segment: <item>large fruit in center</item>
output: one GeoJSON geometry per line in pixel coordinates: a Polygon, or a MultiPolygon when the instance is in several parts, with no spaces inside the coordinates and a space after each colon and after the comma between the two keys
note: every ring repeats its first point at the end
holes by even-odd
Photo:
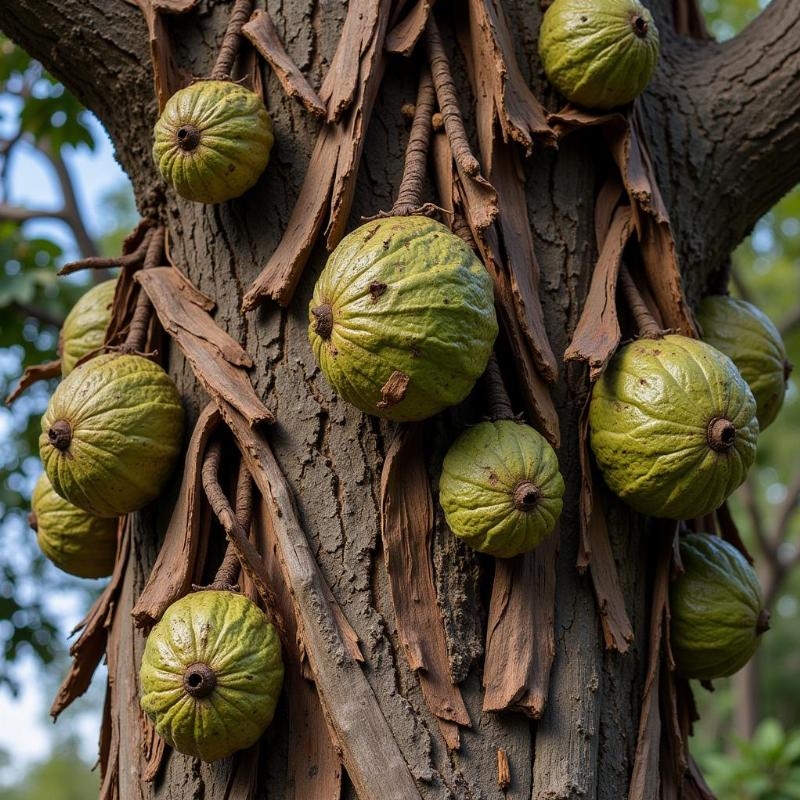
{"type": "Polygon", "coordinates": [[[56,492],[73,504],[97,516],[115,517],[141,508],[160,494],[180,453],[183,427],[183,408],[175,385],[160,366],[141,356],[108,354],[99,356],[80,366],[59,384],[42,419],[40,454],[47,474],[56,492]]]}
{"type": "Polygon", "coordinates": [[[281,690],[284,672],[280,644],[276,631],[256,605],[241,595],[226,591],[201,591],[186,596],[170,606],[147,638],[140,671],[141,707],[153,721],[158,734],[179,752],[208,761],[214,761],[254,744],[272,720],[281,690]]]}
{"type": "Polygon", "coordinates": [[[773,421],[782,407],[791,368],[780,333],[768,317],[752,304],[728,296],[716,295],[705,298],[698,309],[698,320],[701,324],[704,340],[730,357],[734,362],[751,389],[756,399],[759,424],[762,431],[773,421]]]}
{"type": "Polygon", "coordinates": [[[101,518],[94,516],[66,501],[55,492],[47,476],[44,472],[36,484],[32,496],[32,509],[29,519],[31,526],[37,532],[37,541],[44,555],[65,572],[84,578],[97,578],[110,575],[114,567],[117,543],[117,520],[112,518],[101,518]]]}
{"type": "Polygon", "coordinates": [[[670,587],[671,645],[678,672],[685,677],[707,680],[729,676],[741,669],[757,649],[761,636],[768,628],[769,614],[764,610],[760,587],[754,570],[739,551],[721,538],[705,534],[690,534],[680,538],[680,553],[684,571],[670,587]]]}
{"type": "Polygon", "coordinates": [[[65,377],[72,371],[79,360],[103,345],[107,328],[111,319],[112,305],[117,283],[117,278],[99,283],[82,295],[67,315],[61,330],[60,349],[62,375],[65,377]]]}
{"type": "Polygon", "coordinates": [[[705,343],[674,334],[660,339],[640,339],[621,348],[593,389],[589,414],[591,446],[607,485],[625,502],[639,512],[654,516],[677,519],[700,517],[715,510],[743,482],[755,456],[758,426],[754,396],[729,357],[705,343]]]}
{"type": "Polygon", "coordinates": [[[343,239],[332,254],[317,283],[309,309],[309,337],[320,368],[337,393],[364,412],[399,421],[423,420],[464,399],[486,366],[497,331],[492,284],[488,273],[469,247],[440,223],[421,216],[385,218],[363,225],[343,239]]]}
{"type": "Polygon", "coordinates": [[[653,74],[659,56],[659,35],[650,12],[636,0],[555,0],[545,13],[539,33],[539,52],[548,80],[568,99],[587,108],[608,109],[629,103],[646,88],[653,74]]]}
{"type": "Polygon", "coordinates": [[[254,185],[267,165],[273,140],[271,119],[261,98],[249,89],[227,81],[200,81],[175,93],[168,101],[155,127],[153,157],[163,177],[185,199],[205,203],[220,203],[239,196],[254,185]]]}
{"type": "Polygon", "coordinates": [[[466,430],[453,444],[444,458],[440,483],[440,499],[448,524],[454,533],[475,549],[498,557],[507,558],[532,550],[552,531],[561,512],[564,481],[559,471],[556,453],[543,437],[530,426],[507,420],[480,423],[466,430]]]}

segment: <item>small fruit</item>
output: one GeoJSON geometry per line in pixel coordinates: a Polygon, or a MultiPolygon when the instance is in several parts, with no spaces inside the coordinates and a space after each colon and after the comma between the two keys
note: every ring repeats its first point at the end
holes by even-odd
{"type": "Polygon", "coordinates": [[[782,407],[791,368],[780,333],[768,317],[752,304],[723,295],[705,297],[698,310],[698,319],[702,327],[703,339],[731,358],[749,385],[756,401],[758,421],[762,431],[773,421],[782,407]]]}
{"type": "Polygon", "coordinates": [[[38,544],[45,556],[63,571],[76,576],[86,578],[98,578],[110,575],[114,568],[117,543],[117,519],[96,517],[64,500],[55,491],[44,472],[35,486],[32,497],[32,509],[29,519],[32,528],[36,531],[38,544]]]}
{"type": "Polygon", "coordinates": [[[317,283],[309,309],[309,336],[316,359],[332,387],[338,394],[364,412],[398,421],[423,420],[463,400],[485,369],[497,331],[491,278],[469,247],[440,223],[421,216],[383,218],[363,225],[344,238],[332,253],[317,283]]]}
{"type": "Polygon", "coordinates": [[[92,359],[75,370],[56,388],[42,421],[40,453],[47,475],[57,493],[78,507],[99,517],[115,517],[141,508],[160,494],[180,454],[183,425],[183,408],[175,385],[160,366],[141,356],[106,354],[92,359]]]}
{"type": "Polygon", "coordinates": [[[680,554],[685,572],[670,586],[671,645],[677,671],[685,677],[708,680],[729,676],[741,669],[751,658],[760,644],[761,636],[769,627],[769,614],[764,608],[759,584],[754,570],[737,549],[718,537],[705,534],[690,534],[680,538],[680,554]]]}
{"type": "Polygon", "coordinates": [[[117,278],[102,282],[90,289],[80,297],[67,316],[62,326],[60,343],[62,376],[66,377],[72,371],[79,360],[102,346],[105,339],[106,330],[111,319],[112,304],[117,284],[117,278]]]}
{"type": "Polygon", "coordinates": [[[220,203],[239,196],[252,187],[266,167],[273,142],[272,122],[261,98],[250,90],[231,82],[210,80],[198,82],[178,91],[169,99],[155,127],[153,157],[164,179],[185,199],[205,203],[220,203]]]}
{"type": "Polygon", "coordinates": [[[542,436],[531,427],[508,420],[480,423],[462,433],[449,449],[444,459],[440,484],[440,500],[448,524],[454,533],[476,550],[503,558],[511,557],[534,549],[553,529],[562,509],[564,486],[555,452],[542,436]]]}
{"type": "Polygon", "coordinates": [[[147,638],[140,671],[141,707],[154,723],[157,733],[179,752],[208,761],[215,761],[254,744],[272,720],[281,690],[284,671],[279,640],[275,629],[256,605],[241,595],[227,591],[201,591],[186,596],[171,605],[147,638]]]}
{"type": "Polygon", "coordinates": [[[659,55],[659,35],[651,13],[636,0],[555,0],[545,13],[539,33],[539,52],[548,81],[571,102],[593,109],[609,109],[629,103],[642,93],[651,80],[659,55]]]}
{"type": "Polygon", "coordinates": [[[758,426],[753,395],[731,360],[710,345],[683,336],[669,335],[661,339],[640,339],[621,348],[593,388],[589,414],[592,448],[599,468],[610,489],[638,512],[658,517],[688,520],[714,511],[744,480],[755,457],[758,426]]]}

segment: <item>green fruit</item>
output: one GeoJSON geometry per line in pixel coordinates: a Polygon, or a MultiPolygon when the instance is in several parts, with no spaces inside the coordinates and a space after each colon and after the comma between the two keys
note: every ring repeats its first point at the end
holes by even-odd
{"type": "Polygon", "coordinates": [[[75,370],[56,388],[42,421],[42,433],[39,440],[41,460],[55,491],[71,503],[97,516],[115,517],[141,508],[160,494],[180,454],[183,428],[183,408],[175,385],[161,367],[141,356],[108,354],[92,359],[75,370]]]}
{"type": "Polygon", "coordinates": [[[272,720],[279,697],[284,674],[280,643],[275,629],[256,605],[243,596],[227,591],[201,591],[186,596],[171,605],[147,638],[140,671],[141,707],[154,723],[157,733],[179,752],[208,761],[215,761],[254,744],[272,720]]]}
{"type": "Polygon", "coordinates": [[[400,421],[423,420],[463,400],[485,369],[497,331],[491,279],[470,248],[440,223],[421,216],[385,218],[363,225],[343,239],[331,255],[317,283],[309,309],[309,339],[322,372],[339,395],[366,413],[400,421]]]}
{"type": "Polygon", "coordinates": [[[250,90],[228,81],[200,81],[175,93],[168,101],[154,129],[153,157],[164,179],[185,199],[205,203],[219,203],[238,197],[253,186],[267,165],[273,141],[272,122],[261,98],[250,90]]]}
{"type": "Polygon", "coordinates": [[[547,78],[568,100],[588,108],[609,109],[629,103],[642,93],[651,80],[659,55],[659,35],[650,12],[636,0],[555,0],[545,13],[539,33],[539,52],[547,78]]]}
{"type": "Polygon", "coordinates": [[[731,358],[749,385],[756,401],[758,421],[762,431],[774,420],[783,404],[787,383],[791,368],[780,333],[768,317],[752,304],[726,296],[719,295],[705,298],[698,309],[698,320],[702,327],[703,339],[731,358]]]}
{"type": "Polygon", "coordinates": [[[690,534],[680,538],[680,554],[685,572],[670,586],[671,645],[677,671],[685,677],[709,680],[729,676],[741,669],[754,654],[760,643],[760,636],[768,629],[769,614],[764,610],[760,587],[754,570],[737,549],[718,537],[705,534],[690,534]]]}
{"type": "Polygon", "coordinates": [[[79,360],[103,345],[107,328],[111,318],[112,304],[118,279],[114,278],[96,285],[80,297],[67,316],[62,326],[60,343],[62,376],[66,377],[74,368],[79,360]]]}
{"type": "Polygon", "coordinates": [[[117,543],[117,519],[96,517],[64,500],[55,491],[44,472],[35,486],[32,497],[32,511],[28,520],[37,533],[37,542],[44,555],[60,569],[75,576],[86,578],[97,578],[110,575],[114,569],[117,543]]]}
{"type": "Polygon", "coordinates": [[[483,422],[468,429],[454,442],[445,456],[439,486],[441,503],[448,524],[454,533],[476,550],[505,559],[532,550],[551,533],[562,510],[564,486],[555,452],[542,436],[530,426],[507,420],[483,422]]]}
{"type": "Polygon", "coordinates": [[[677,334],[658,339],[640,339],[621,348],[593,389],[589,414],[591,445],[601,472],[610,489],[637,511],[654,516],[675,519],[696,518],[716,510],[743,481],[755,457],[758,428],[753,395],[731,360],[710,345],[677,334]]]}

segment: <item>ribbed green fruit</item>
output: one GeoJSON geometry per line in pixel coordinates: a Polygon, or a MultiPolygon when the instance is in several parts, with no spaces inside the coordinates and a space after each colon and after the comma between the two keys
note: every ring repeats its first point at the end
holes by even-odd
{"type": "Polygon", "coordinates": [[[539,33],[539,53],[548,79],[568,100],[592,109],[609,109],[629,103],[645,90],[653,75],[659,55],[659,35],[650,12],[636,0],[555,0],[545,13],[539,33]]]}
{"type": "Polygon", "coordinates": [[[729,676],[741,669],[751,658],[760,644],[761,636],[768,628],[769,614],[764,610],[760,587],[754,570],[737,549],[718,537],[705,534],[690,534],[680,538],[680,553],[685,572],[670,586],[671,645],[678,672],[685,677],[709,680],[729,676]]]}
{"type": "Polygon", "coordinates": [[[177,92],[169,99],[155,127],[153,157],[164,179],[185,199],[205,203],[220,203],[241,195],[255,184],[268,162],[273,141],[272,122],[261,98],[249,89],[227,81],[200,81],[177,92]]]}
{"type": "Polygon", "coordinates": [[[604,479],[612,491],[638,512],[658,517],[684,519],[699,517],[716,510],[743,481],[755,457],[758,429],[753,394],[730,359],[706,343],[674,334],[660,339],[640,339],[621,348],[593,388],[589,415],[591,446],[604,479]]]}
{"type": "Polygon", "coordinates": [[[40,455],[49,479],[57,493],[75,505],[97,516],[115,517],[141,508],[159,495],[171,473],[181,450],[184,414],[177,388],[161,367],[141,356],[108,354],[95,357],[75,370],[56,388],[42,421],[40,455]]]}
{"type": "Polygon", "coordinates": [[[530,426],[507,420],[480,423],[462,433],[449,449],[444,459],[439,486],[441,503],[448,524],[453,532],[476,550],[504,559],[532,550],[551,533],[562,510],[564,486],[555,452],[542,436],[530,426]]]}
{"type": "Polygon", "coordinates": [[[114,278],[96,285],[80,297],[67,316],[62,326],[60,343],[62,376],[66,377],[72,371],[79,360],[103,345],[107,328],[111,318],[112,304],[118,279],[114,278]]]}
{"type": "Polygon", "coordinates": [[[756,401],[759,424],[762,431],[774,420],[783,405],[788,379],[791,369],[781,335],[769,318],[752,304],[727,296],[718,295],[705,298],[698,309],[698,320],[702,327],[703,339],[730,357],[749,385],[756,401]]]}
{"type": "Polygon", "coordinates": [[[399,421],[423,420],[463,400],[485,369],[497,331],[491,279],[470,248],[440,223],[421,216],[385,218],[363,225],[344,238],[331,255],[317,283],[309,309],[309,339],[323,373],[338,394],[364,412],[399,421]]]}
{"type": "Polygon", "coordinates": [[[275,629],[256,605],[241,595],[226,591],[202,591],[188,595],[169,606],[161,620],[152,630],[146,642],[140,671],[141,707],[154,723],[157,733],[179,752],[208,761],[215,761],[254,744],[272,720],[281,690],[284,671],[279,640],[275,629]]]}
{"type": "Polygon", "coordinates": [[[29,520],[37,535],[37,542],[44,555],[60,569],[75,576],[86,578],[97,578],[110,575],[114,567],[117,543],[117,519],[96,517],[71,504],[56,493],[44,472],[36,484],[32,496],[32,510],[29,520]]]}

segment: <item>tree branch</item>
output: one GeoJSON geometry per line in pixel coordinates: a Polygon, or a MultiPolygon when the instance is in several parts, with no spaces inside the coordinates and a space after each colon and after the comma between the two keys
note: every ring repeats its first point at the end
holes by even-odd
{"type": "Polygon", "coordinates": [[[49,210],[45,209],[32,209],[24,207],[0,203],[0,220],[22,223],[32,220],[41,219],[58,219],[67,222],[64,210],[60,209],[49,210]]]}

